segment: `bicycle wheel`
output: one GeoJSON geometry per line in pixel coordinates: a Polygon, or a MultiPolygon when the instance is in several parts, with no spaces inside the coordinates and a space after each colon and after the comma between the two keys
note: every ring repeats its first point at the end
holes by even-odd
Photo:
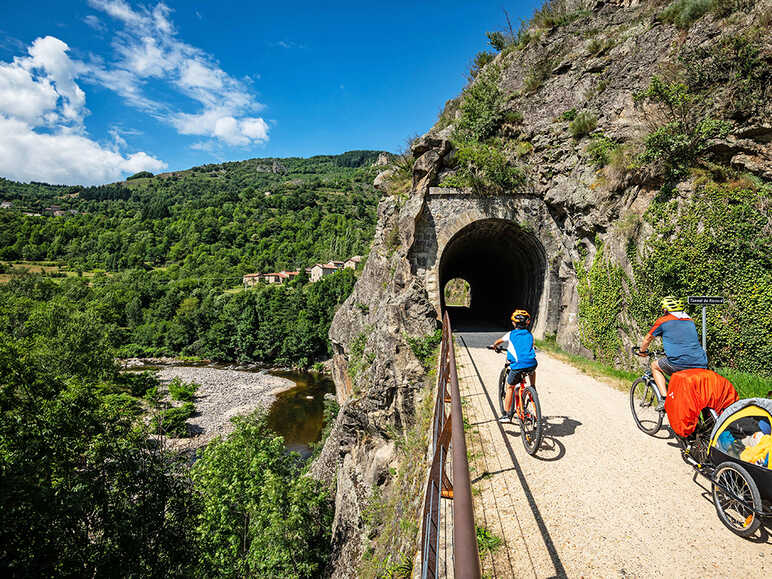
{"type": "Polygon", "coordinates": [[[499,394],[499,404],[502,417],[508,412],[505,408],[506,386],[507,368],[505,367],[501,372],[499,378],[498,384],[499,386],[498,390],[499,394]]]}
{"type": "Polygon", "coordinates": [[[539,400],[535,389],[531,386],[526,386],[522,395],[522,406],[523,418],[521,421],[521,435],[526,452],[530,455],[534,455],[538,449],[540,445],[543,433],[543,426],[539,400]]]}
{"type": "Polygon", "coordinates": [[[713,501],[719,518],[726,527],[736,534],[742,537],[747,537],[755,533],[761,524],[760,517],[755,513],[761,511],[762,504],[757,486],[748,471],[738,464],[728,461],[720,464],[715,471],[712,486],[713,501]]]}
{"type": "Polygon", "coordinates": [[[661,427],[663,420],[663,413],[656,410],[658,402],[658,398],[654,390],[656,386],[640,377],[632,385],[630,391],[630,407],[636,424],[640,430],[647,434],[652,436],[658,432],[661,427]]]}

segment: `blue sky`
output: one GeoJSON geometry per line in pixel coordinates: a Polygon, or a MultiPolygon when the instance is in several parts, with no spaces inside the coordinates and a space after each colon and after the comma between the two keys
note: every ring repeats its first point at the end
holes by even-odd
{"type": "Polygon", "coordinates": [[[445,101],[461,92],[473,54],[486,48],[485,32],[505,27],[504,8],[515,23],[531,14],[537,2],[397,2],[393,3],[333,2],[301,2],[173,1],[142,3],[125,0],[61,0],[57,1],[5,2],[0,5],[0,175],[14,179],[86,184],[112,182],[140,170],[160,171],[184,169],[199,164],[268,156],[308,156],[357,149],[399,150],[409,136],[425,132],[434,122],[445,101]]]}

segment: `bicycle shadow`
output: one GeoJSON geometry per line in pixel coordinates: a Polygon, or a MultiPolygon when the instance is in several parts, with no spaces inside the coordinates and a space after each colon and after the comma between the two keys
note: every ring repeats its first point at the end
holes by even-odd
{"type": "MultiPolygon", "coordinates": [[[[559,438],[573,435],[578,427],[582,425],[580,421],[564,416],[546,416],[541,418],[544,429],[542,440],[539,448],[533,456],[537,459],[546,462],[553,462],[561,459],[565,456],[566,448],[559,438]]],[[[518,424],[516,420],[511,426],[515,427],[511,430],[505,430],[506,434],[513,437],[521,437],[521,432],[518,424]]]]}

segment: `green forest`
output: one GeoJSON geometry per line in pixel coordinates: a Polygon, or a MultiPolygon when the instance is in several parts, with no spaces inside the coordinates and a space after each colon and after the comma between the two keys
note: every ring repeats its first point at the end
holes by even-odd
{"type": "MultiPolygon", "coordinates": [[[[285,286],[258,286],[245,292],[238,291],[244,273],[306,268],[314,263],[366,254],[373,234],[378,196],[371,184],[377,169],[371,167],[379,152],[355,151],[340,155],[297,159],[260,159],[198,167],[187,171],[155,176],[140,174],[122,183],[93,187],[65,187],[0,180],[0,199],[11,202],[11,209],[0,210],[0,256],[9,272],[21,271],[10,263],[33,260],[57,266],[54,271],[32,265],[26,268],[42,280],[10,275],[10,283],[0,287],[5,312],[13,312],[13,320],[23,320],[38,307],[74,308],[91,314],[109,331],[110,343],[119,356],[185,355],[218,360],[304,366],[327,354],[327,333],[334,309],[350,293],[355,277],[350,269],[309,285],[304,274],[285,286]],[[53,217],[52,208],[65,214],[53,217]]],[[[16,332],[12,323],[5,331],[16,332]]]]}
{"type": "MultiPolygon", "coordinates": [[[[243,273],[305,268],[316,262],[367,254],[375,223],[378,194],[371,185],[378,152],[356,151],[345,154],[304,159],[262,159],[206,166],[167,175],[138,174],[125,182],[95,187],[67,187],[0,180],[0,199],[11,204],[0,212],[0,432],[0,568],[4,576],[261,577],[318,577],[328,557],[333,507],[329,491],[304,474],[308,464],[287,450],[259,413],[237,419],[235,432],[208,445],[191,468],[189,459],[166,448],[162,434],[174,432],[170,413],[194,408],[191,402],[165,410],[158,398],[158,381],[150,374],[121,373],[115,357],[171,355],[248,363],[307,367],[329,355],[328,331],[335,309],[350,293],[358,273],[348,268],[310,284],[305,272],[283,285],[240,286],[243,273]]],[[[190,395],[194,385],[175,385],[190,395]]]]}

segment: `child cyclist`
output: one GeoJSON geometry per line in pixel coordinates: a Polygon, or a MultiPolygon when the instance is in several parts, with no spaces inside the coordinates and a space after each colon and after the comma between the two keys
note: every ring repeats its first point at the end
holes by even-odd
{"type": "Polygon", "coordinates": [[[530,321],[530,314],[524,309],[518,309],[513,312],[511,318],[514,329],[495,341],[490,347],[495,348],[506,342],[507,346],[507,360],[509,364],[509,371],[507,375],[507,389],[504,407],[510,410],[498,420],[502,422],[509,422],[514,412],[513,396],[514,386],[519,374],[528,374],[531,386],[535,387],[537,362],[534,347],[534,339],[528,328],[530,321]]]}

